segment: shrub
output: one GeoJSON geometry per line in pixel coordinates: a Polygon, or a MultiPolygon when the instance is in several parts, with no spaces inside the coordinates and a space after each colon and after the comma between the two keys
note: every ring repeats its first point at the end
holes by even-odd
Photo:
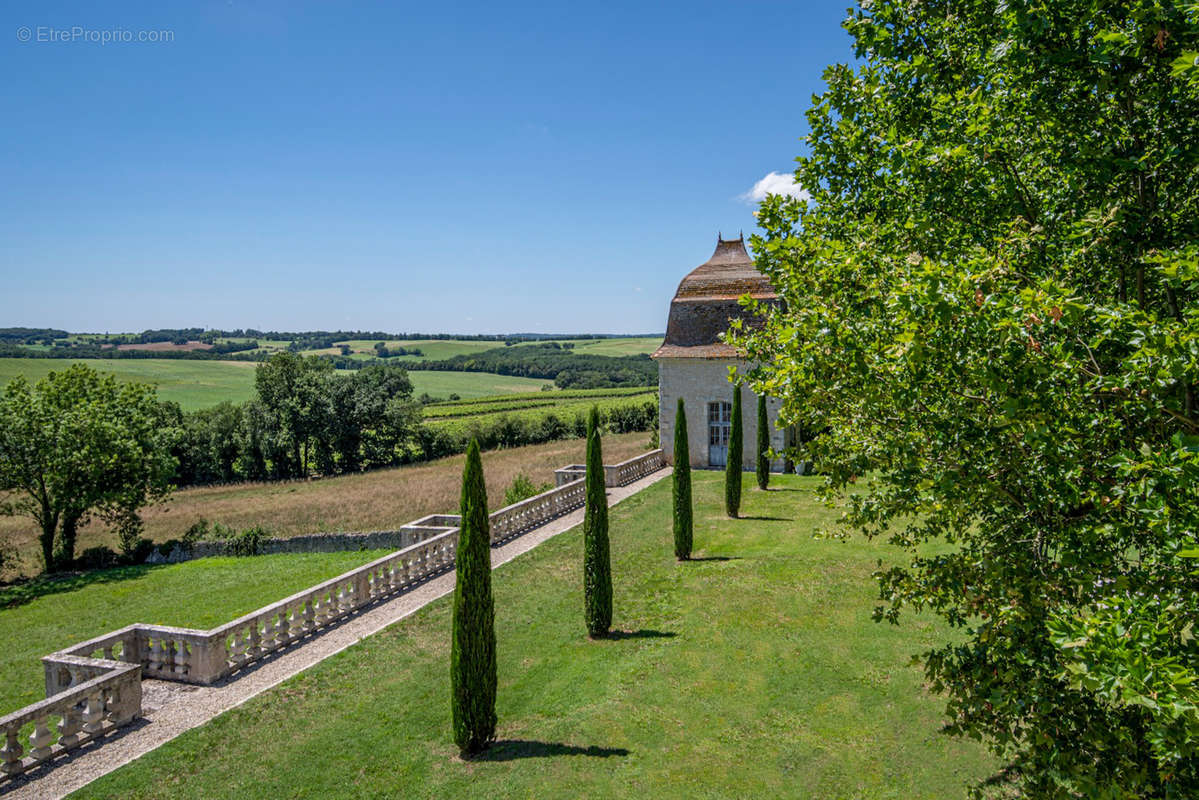
{"type": "Polygon", "coordinates": [[[593,638],[605,635],[611,627],[612,613],[612,586],[608,530],[608,514],[601,446],[598,409],[593,407],[588,423],[586,466],[586,492],[584,526],[584,584],[585,618],[589,636],[593,638]]]}
{"type": "Polygon", "coordinates": [[[97,546],[85,549],[77,559],[76,566],[81,569],[102,569],[117,566],[123,560],[121,556],[107,546],[97,546]]]}
{"type": "Polygon", "coordinates": [[[693,526],[688,434],[683,398],[679,397],[676,414],[674,448],[674,469],[672,479],[674,550],[677,560],[687,560],[691,556],[693,537],[693,526]]]}
{"type": "Polygon", "coordinates": [[[735,386],[733,395],[731,428],[727,455],[725,489],[725,509],[728,516],[734,519],[738,516],[741,498],[742,466],[743,454],[742,417],[742,392],[740,386],[735,386]]]}
{"type": "Polygon", "coordinates": [[[264,540],[268,538],[267,532],[260,526],[254,526],[238,533],[229,530],[229,535],[223,538],[223,554],[231,556],[252,556],[261,554],[264,540]]]}
{"type": "Polygon", "coordinates": [[[525,473],[519,473],[505,492],[504,505],[511,505],[551,489],[552,485],[548,483],[537,485],[525,473]]]}
{"type": "Polygon", "coordinates": [[[123,550],[122,555],[122,559],[128,563],[133,564],[143,564],[155,550],[155,545],[151,540],[144,538],[139,538],[136,542],[131,550],[123,550]]]}
{"type": "Polygon", "coordinates": [[[464,758],[475,754],[486,748],[494,738],[497,720],[495,708],[497,681],[494,605],[491,586],[490,535],[486,491],[478,441],[472,441],[468,448],[464,471],[460,506],[461,526],[456,556],[456,575],[453,615],[451,661],[451,698],[454,741],[464,758]]]}
{"type": "Polygon", "coordinates": [[[133,558],[137,564],[145,558],[137,559],[136,555],[146,546],[142,544],[145,540],[141,535],[144,527],[139,515],[125,515],[118,524],[118,543],[122,553],[127,558],[133,558]]]}

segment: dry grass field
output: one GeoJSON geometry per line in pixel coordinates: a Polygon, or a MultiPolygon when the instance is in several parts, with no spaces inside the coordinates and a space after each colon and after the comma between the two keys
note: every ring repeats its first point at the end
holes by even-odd
{"type": "MultiPolygon", "coordinates": [[[[320,480],[192,488],[176,491],[166,503],[144,510],[145,536],[160,542],[181,536],[188,527],[202,518],[238,529],[261,525],[273,536],[287,536],[326,531],[361,531],[391,529],[428,513],[456,511],[464,456],[460,455],[426,463],[320,480]]],[[[552,482],[554,468],[583,461],[585,440],[577,439],[484,453],[483,460],[490,503],[494,509],[502,504],[504,490],[521,471],[537,483],[552,482]]],[[[0,517],[0,544],[6,540],[21,553],[20,571],[28,575],[40,571],[35,524],[28,517],[0,517]]],[[[604,463],[614,463],[646,451],[650,434],[643,432],[604,437],[604,463]]],[[[78,550],[103,544],[116,549],[116,535],[94,521],[80,532],[78,550]]]]}

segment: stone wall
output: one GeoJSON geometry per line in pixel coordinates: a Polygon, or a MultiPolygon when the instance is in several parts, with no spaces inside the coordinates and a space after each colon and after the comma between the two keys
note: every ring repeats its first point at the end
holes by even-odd
{"type": "MultiPolygon", "coordinates": [[[[708,403],[718,401],[732,402],[733,386],[728,379],[729,367],[735,364],[741,374],[746,368],[745,361],[728,359],[672,358],[659,357],[659,425],[660,445],[669,464],[674,464],[674,425],[678,399],[681,395],[685,401],[691,466],[699,468],[709,468],[708,403]]],[[[742,389],[743,435],[743,469],[752,470],[756,467],[757,398],[751,391],[742,389]]],[[[768,397],[767,404],[771,447],[779,451],[783,448],[785,432],[776,426],[781,401],[768,397]]],[[[782,471],[783,459],[774,459],[771,466],[772,471],[782,471]]]]}
{"type": "MultiPolygon", "coordinates": [[[[414,543],[412,535],[404,530],[352,533],[322,533],[303,535],[287,538],[271,538],[262,540],[260,548],[260,554],[328,552],[387,549],[392,550],[400,549],[414,543]]],[[[223,555],[223,542],[200,541],[194,544],[188,552],[179,546],[162,560],[171,563],[199,558],[223,555]]]]}

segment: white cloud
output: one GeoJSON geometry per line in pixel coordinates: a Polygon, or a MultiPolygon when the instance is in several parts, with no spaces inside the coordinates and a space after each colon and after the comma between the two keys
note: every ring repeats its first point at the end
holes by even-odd
{"type": "Polygon", "coordinates": [[[767,195],[782,195],[792,197],[806,202],[810,200],[810,195],[808,191],[796,183],[792,174],[772,172],[756,182],[750,190],[740,196],[741,200],[752,203],[758,203],[764,200],[767,195]]]}

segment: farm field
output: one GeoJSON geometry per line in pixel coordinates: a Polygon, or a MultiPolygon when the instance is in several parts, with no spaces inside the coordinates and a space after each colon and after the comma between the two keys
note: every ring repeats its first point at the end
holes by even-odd
{"type": "Polygon", "coordinates": [[[575,351],[582,354],[610,356],[623,356],[643,354],[652,354],[662,343],[663,337],[641,337],[583,340],[558,340],[562,342],[573,342],[575,351]]]}
{"type": "Polygon", "coordinates": [[[188,627],[211,628],[383,555],[383,551],[270,555],[245,558],[211,558],[170,565],[120,567],[61,578],[35,580],[27,584],[0,588],[0,640],[6,643],[0,652],[0,716],[44,697],[44,678],[40,658],[54,651],[135,622],[188,627]]]}
{"type": "Polygon", "coordinates": [[[408,362],[446,359],[458,355],[469,354],[504,346],[502,341],[451,340],[427,339],[425,340],[348,340],[335,342],[333,347],[303,351],[305,355],[340,354],[340,345],[346,344],[352,348],[354,357],[368,358],[373,357],[375,344],[380,341],[389,347],[417,348],[424,354],[420,356],[396,356],[388,361],[408,362]]]}
{"type": "Polygon", "coordinates": [[[492,395],[537,392],[545,385],[554,386],[551,379],[530,378],[515,376],[507,376],[490,373],[451,372],[426,370],[410,370],[408,374],[414,387],[414,396],[418,397],[425,392],[433,397],[446,398],[454,392],[464,399],[478,398],[492,395]]]}
{"type": "Polygon", "coordinates": [[[226,400],[238,403],[250,399],[254,392],[254,363],[248,362],[168,359],[77,359],[3,358],[0,362],[0,385],[5,385],[18,375],[23,375],[31,381],[37,381],[53,371],[60,371],[73,363],[84,363],[99,371],[114,374],[118,380],[149,383],[157,386],[159,399],[177,402],[185,410],[194,410],[215,405],[226,400]]]}
{"type": "Polygon", "coordinates": [[[901,627],[871,622],[877,591],[871,572],[896,553],[880,542],[812,538],[813,531],[836,515],[815,499],[813,478],[777,478],[771,491],[759,492],[746,474],[743,519],[729,520],[721,511],[722,474],[695,472],[696,561],[676,563],[670,543],[671,482],[663,480],[611,510],[616,636],[588,641],[582,620],[581,531],[577,527],[496,570],[494,582],[498,655],[498,742],[480,758],[462,762],[450,738],[448,673],[451,598],[441,598],[417,613],[80,790],[74,798],[125,798],[177,798],[290,797],[741,797],[938,799],[963,796],[967,784],[992,774],[998,766],[976,742],[939,736],[942,702],[927,692],[909,656],[954,635],[932,617],[909,617],[901,627]]]}
{"type": "Polygon", "coordinates": [[[423,413],[426,423],[453,431],[462,432],[476,425],[495,420],[500,417],[523,420],[539,420],[551,413],[568,423],[580,416],[585,416],[593,405],[598,407],[603,414],[613,409],[657,402],[657,388],[630,387],[626,388],[540,392],[535,394],[487,396],[459,401],[431,404],[424,407],[423,413]]]}
{"type": "MultiPolygon", "coordinates": [[[[504,346],[501,341],[449,340],[405,340],[384,342],[389,347],[417,348],[423,352],[421,356],[395,356],[394,360],[405,362],[448,359],[455,356],[475,353],[504,346]]],[[[569,339],[523,342],[513,347],[537,344],[544,344],[553,341],[561,344],[572,343],[575,351],[582,354],[620,356],[652,353],[662,342],[662,337],[637,337],[631,338],[597,339],[569,339]]],[[[304,351],[304,355],[340,355],[340,345],[348,345],[353,349],[352,357],[366,359],[374,356],[374,347],[378,340],[348,340],[335,342],[333,347],[304,351]]]]}
{"type": "MultiPolygon", "coordinates": [[[[391,529],[432,512],[453,512],[458,506],[464,456],[460,455],[419,464],[311,481],[237,484],[176,490],[166,503],[144,509],[145,536],[160,543],[180,536],[200,518],[240,530],[260,524],[274,537],[331,531],[362,531],[391,529]]],[[[488,493],[493,508],[501,506],[505,489],[521,471],[538,484],[554,481],[552,471],[568,463],[579,463],[584,456],[585,440],[577,439],[483,453],[488,493]]],[[[20,553],[22,571],[30,575],[40,570],[36,523],[26,517],[0,517],[0,543],[7,542],[20,553]]],[[[605,463],[615,463],[647,450],[648,432],[604,436],[605,463]]],[[[117,550],[116,535],[95,521],[80,530],[77,551],[102,544],[117,550]]]]}
{"type": "MultiPolygon", "coordinates": [[[[85,363],[100,371],[112,373],[120,380],[149,383],[158,387],[159,399],[178,402],[182,408],[189,411],[211,406],[226,400],[238,403],[251,399],[254,394],[254,372],[256,364],[252,362],[169,359],[78,359],[2,358],[0,362],[0,387],[20,374],[33,381],[39,380],[52,371],[65,369],[70,363],[85,363]]],[[[445,398],[452,393],[468,398],[514,392],[537,391],[551,381],[486,373],[411,371],[415,397],[425,392],[432,396],[445,398]]]]}

